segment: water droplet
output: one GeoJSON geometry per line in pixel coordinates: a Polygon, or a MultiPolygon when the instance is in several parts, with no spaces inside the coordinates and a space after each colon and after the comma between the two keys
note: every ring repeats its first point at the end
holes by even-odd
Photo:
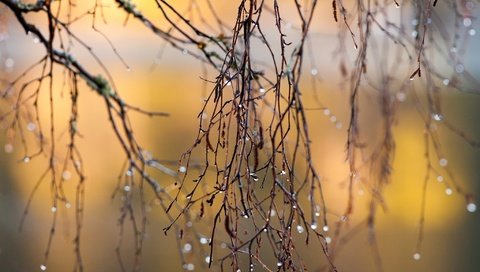
{"type": "Polygon", "coordinates": [[[469,10],[473,10],[475,7],[475,3],[473,1],[469,1],[465,3],[465,7],[469,10]]]}
{"type": "Polygon", "coordinates": [[[65,180],[69,180],[71,177],[71,173],[67,170],[65,170],[62,174],[62,179],[65,180]]]}
{"type": "Polygon", "coordinates": [[[271,209],[270,212],[270,216],[272,217],[276,215],[276,211],[273,209],[271,209]]]}
{"type": "Polygon", "coordinates": [[[133,175],[133,171],[134,170],[131,169],[127,170],[125,174],[127,175],[125,176],[129,176],[129,177],[133,175]]]}
{"type": "Polygon", "coordinates": [[[69,209],[71,208],[71,203],[67,202],[65,205],[66,208],[69,209]]]}
{"type": "Polygon", "coordinates": [[[35,123],[31,122],[29,122],[26,127],[27,127],[27,130],[29,131],[33,131],[37,128],[36,127],[35,123]]]}
{"type": "Polygon", "coordinates": [[[329,226],[325,225],[324,227],[323,225],[323,230],[324,232],[328,232],[329,230],[329,226]]]}
{"type": "Polygon", "coordinates": [[[318,74],[318,70],[316,68],[312,68],[311,70],[311,74],[314,76],[316,76],[318,74]]]}
{"type": "Polygon", "coordinates": [[[445,191],[446,195],[450,195],[449,196],[453,194],[453,190],[451,188],[447,188],[445,191]]]}
{"type": "Polygon", "coordinates": [[[327,244],[330,244],[332,242],[332,238],[328,236],[324,238],[326,239],[325,240],[327,244]]]}
{"type": "Polygon", "coordinates": [[[439,182],[443,182],[444,181],[444,177],[440,175],[438,176],[437,177],[437,181],[439,182]]]}
{"type": "Polygon", "coordinates": [[[337,122],[335,126],[337,129],[341,129],[343,126],[341,122],[337,122]]]}
{"type": "Polygon", "coordinates": [[[432,115],[432,119],[434,119],[434,120],[439,122],[443,120],[444,118],[442,114],[438,113],[433,113],[432,115]]]}
{"type": "Polygon", "coordinates": [[[415,31],[412,31],[411,35],[414,39],[415,38],[418,36],[418,31],[414,30],[415,31]]]}
{"type": "Polygon", "coordinates": [[[476,34],[476,30],[472,28],[472,30],[471,28],[468,32],[470,36],[475,36],[476,34]]]}
{"type": "Polygon", "coordinates": [[[179,172],[184,173],[186,172],[187,168],[184,166],[180,166],[179,168],[179,172]]]}
{"type": "Polygon", "coordinates": [[[455,66],[455,71],[460,74],[461,73],[463,73],[465,69],[463,65],[462,64],[458,64],[456,65],[455,66]]]}
{"type": "Polygon", "coordinates": [[[51,206],[51,212],[54,213],[58,210],[57,209],[54,205],[52,208],[51,206]]]}
{"type": "Polygon", "coordinates": [[[23,162],[25,163],[29,163],[30,159],[30,157],[26,156],[23,158],[23,162]]]}
{"type": "Polygon", "coordinates": [[[417,261],[421,259],[421,254],[420,253],[416,253],[414,254],[413,255],[413,259],[417,261]]]}
{"type": "Polygon", "coordinates": [[[131,71],[131,67],[127,66],[126,68],[127,72],[130,72],[131,71]]]}
{"type": "Polygon", "coordinates": [[[46,265],[42,265],[44,264],[40,265],[40,270],[42,271],[46,271],[47,268],[46,265]]]}
{"type": "Polygon", "coordinates": [[[296,226],[298,227],[296,227],[299,234],[300,232],[300,234],[304,232],[304,230],[303,226],[299,225],[296,226]]]}
{"type": "Polygon", "coordinates": [[[35,37],[33,40],[34,43],[37,44],[41,41],[40,40],[38,37],[35,37]]]}
{"type": "Polygon", "coordinates": [[[449,50],[453,53],[456,53],[457,52],[457,48],[455,47],[453,47],[449,50]]]}
{"type": "Polygon", "coordinates": [[[406,100],[406,96],[405,92],[401,91],[400,93],[399,91],[396,95],[396,99],[400,102],[404,102],[406,100]]]}
{"type": "Polygon", "coordinates": [[[445,158],[441,158],[439,161],[439,165],[442,167],[446,167],[448,163],[448,160],[445,158]]]}
{"type": "Polygon", "coordinates": [[[310,227],[311,227],[312,230],[316,230],[318,227],[317,223],[313,222],[315,223],[312,223],[310,227]]]}
{"type": "Polygon", "coordinates": [[[280,175],[285,175],[286,173],[285,169],[284,171],[283,169],[280,173],[280,175]]]}
{"type": "Polygon", "coordinates": [[[184,264],[183,267],[185,270],[192,271],[194,270],[194,264],[190,263],[186,263],[188,264],[184,264]]]}
{"type": "Polygon", "coordinates": [[[282,265],[282,263],[281,262],[277,262],[277,267],[281,267],[282,265]]]}
{"type": "Polygon", "coordinates": [[[318,212],[315,212],[315,216],[318,217],[320,216],[320,212],[316,211],[318,212]]]}
{"type": "Polygon", "coordinates": [[[260,88],[259,91],[260,93],[264,93],[267,91],[263,88],[260,88]]]}
{"type": "Polygon", "coordinates": [[[8,58],[6,59],[4,64],[7,69],[9,69],[13,68],[13,67],[15,63],[15,62],[12,58],[8,58]]]}
{"type": "Polygon", "coordinates": [[[468,203],[466,209],[467,207],[467,211],[472,213],[476,211],[477,209],[477,205],[474,203],[468,203]]]}
{"type": "Polygon", "coordinates": [[[188,52],[187,48],[186,50],[185,48],[182,52],[183,55],[186,55],[188,52]]]}
{"type": "Polygon", "coordinates": [[[337,120],[336,116],[331,116],[329,120],[333,123],[335,123],[337,120]]]}
{"type": "Polygon", "coordinates": [[[192,245],[189,243],[187,243],[183,245],[182,251],[183,253],[187,253],[191,252],[192,248],[192,245]]]}
{"type": "Polygon", "coordinates": [[[450,82],[450,80],[448,79],[444,79],[443,81],[443,85],[448,86],[450,82]]]}
{"type": "Polygon", "coordinates": [[[469,17],[465,17],[463,20],[463,25],[466,27],[470,27],[472,25],[472,21],[469,17]]]}
{"type": "Polygon", "coordinates": [[[13,145],[9,143],[7,144],[5,144],[4,149],[5,153],[12,153],[14,149],[13,145]]]}
{"type": "Polygon", "coordinates": [[[332,113],[331,112],[328,108],[326,109],[324,109],[323,112],[324,115],[328,116],[332,113]]]}
{"type": "Polygon", "coordinates": [[[129,185],[125,185],[124,187],[124,191],[127,192],[128,192],[132,189],[131,188],[129,185]]]}
{"type": "Polygon", "coordinates": [[[210,263],[211,259],[211,257],[210,256],[206,256],[205,258],[205,262],[208,263],[210,263]]]}
{"type": "Polygon", "coordinates": [[[201,237],[200,239],[200,243],[206,245],[204,244],[208,244],[209,240],[209,239],[205,237],[201,237]]]}
{"type": "Polygon", "coordinates": [[[243,216],[246,220],[247,219],[249,218],[248,214],[244,214],[243,216]]]}
{"type": "Polygon", "coordinates": [[[418,21],[417,19],[413,19],[411,23],[413,26],[417,26],[419,22],[418,21]]]}

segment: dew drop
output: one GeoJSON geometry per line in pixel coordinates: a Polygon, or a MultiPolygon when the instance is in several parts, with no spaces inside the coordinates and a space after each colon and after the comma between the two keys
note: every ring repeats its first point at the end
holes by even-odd
{"type": "Polygon", "coordinates": [[[286,173],[285,169],[284,171],[283,169],[280,173],[280,175],[285,175],[286,173]]]}
{"type": "Polygon", "coordinates": [[[4,64],[7,69],[9,69],[13,68],[13,67],[15,63],[15,62],[12,58],[8,58],[6,59],[4,64]]]}
{"type": "Polygon", "coordinates": [[[124,187],[124,191],[127,192],[128,192],[132,189],[131,188],[129,185],[125,185],[124,187]]]}
{"type": "Polygon", "coordinates": [[[184,269],[185,269],[189,271],[193,271],[194,269],[194,264],[190,263],[186,264],[183,265],[184,269]]]}
{"type": "Polygon", "coordinates": [[[13,145],[9,143],[7,144],[5,144],[4,149],[5,153],[12,153],[14,149],[13,145]]]}
{"type": "Polygon", "coordinates": [[[343,126],[341,122],[337,122],[335,125],[335,126],[337,129],[341,129],[343,126]]]}
{"type": "Polygon", "coordinates": [[[323,112],[324,115],[328,116],[332,113],[331,112],[328,108],[326,109],[324,109],[323,112]]]}
{"type": "Polygon", "coordinates": [[[311,73],[314,77],[315,76],[318,74],[318,70],[316,68],[312,68],[311,73]]]}
{"type": "Polygon", "coordinates": [[[127,170],[125,174],[127,175],[125,176],[129,176],[129,177],[133,175],[133,170],[129,170],[131,169],[127,170]]]}
{"type": "Polygon", "coordinates": [[[317,223],[312,223],[310,227],[311,227],[312,230],[316,230],[318,227],[317,223]]]}
{"type": "Polygon", "coordinates": [[[448,164],[448,160],[445,158],[441,158],[439,161],[439,165],[442,167],[446,167],[448,164]]]}
{"type": "Polygon", "coordinates": [[[331,122],[334,123],[337,121],[337,120],[336,116],[331,116],[330,119],[331,122]]]}
{"type": "Polygon", "coordinates": [[[200,243],[204,245],[207,244],[208,244],[209,240],[209,239],[205,237],[201,237],[200,239],[200,243]]]}
{"type": "Polygon", "coordinates": [[[396,99],[400,102],[404,102],[406,100],[406,96],[405,92],[398,92],[396,95],[396,99]]]}
{"type": "Polygon", "coordinates": [[[412,23],[413,26],[419,25],[417,24],[419,23],[417,19],[413,19],[411,23],[412,23]]]}
{"type": "Polygon", "coordinates": [[[71,177],[71,173],[67,170],[65,170],[62,174],[62,179],[65,180],[69,180],[71,177]]]}
{"type": "Polygon", "coordinates": [[[432,119],[434,119],[434,120],[439,122],[443,120],[444,118],[442,114],[438,113],[433,113],[432,115],[432,119]]]}
{"type": "Polygon", "coordinates": [[[323,230],[324,232],[328,232],[329,230],[329,226],[325,225],[324,227],[323,225],[323,230]]]}
{"type": "Polygon", "coordinates": [[[51,206],[51,212],[54,213],[58,210],[57,209],[54,205],[52,208],[51,206]]]}
{"type": "Polygon", "coordinates": [[[29,163],[30,161],[30,157],[26,156],[23,158],[23,162],[25,163],[29,163]]]}
{"type": "Polygon", "coordinates": [[[42,265],[44,264],[40,265],[40,270],[42,271],[46,271],[47,268],[46,265],[42,265]]]}
{"type": "Polygon", "coordinates": [[[316,211],[318,212],[315,212],[315,216],[318,217],[320,216],[320,212],[316,211]]]}
{"type": "Polygon", "coordinates": [[[472,30],[471,28],[468,32],[470,36],[475,36],[476,34],[476,30],[472,28],[472,30]]]}
{"type": "Polygon", "coordinates": [[[297,227],[297,232],[300,233],[300,234],[304,232],[304,230],[303,226],[299,225],[297,225],[296,229],[297,227]]]}
{"type": "Polygon", "coordinates": [[[463,24],[466,28],[467,27],[471,26],[472,22],[472,21],[469,17],[465,17],[463,20],[463,24]]]}
{"type": "Polygon", "coordinates": [[[182,251],[183,253],[187,253],[191,252],[192,248],[192,245],[189,243],[187,243],[183,245],[182,251]]]}
{"type": "Polygon", "coordinates": [[[420,253],[416,253],[414,254],[413,255],[413,259],[417,261],[421,259],[421,254],[420,253]]]}
{"type": "Polygon", "coordinates": [[[475,7],[475,3],[473,1],[469,1],[465,3],[465,7],[469,10],[473,10],[475,7]]]}
{"type": "Polygon", "coordinates": [[[418,31],[414,30],[415,31],[412,31],[411,35],[414,39],[415,38],[418,36],[418,31]]]}
{"type": "Polygon", "coordinates": [[[271,209],[270,212],[270,216],[272,217],[276,215],[276,211],[273,209],[271,209]]]}
{"type": "Polygon", "coordinates": [[[210,256],[206,256],[205,258],[205,262],[208,264],[209,262],[210,264],[211,258],[210,256]]]}
{"type": "Polygon", "coordinates": [[[440,175],[438,176],[437,177],[437,181],[441,183],[442,182],[444,181],[444,177],[440,175]]]}
{"type": "Polygon", "coordinates": [[[282,265],[282,263],[281,262],[277,262],[277,267],[281,267],[282,265]]]}
{"type": "Polygon", "coordinates": [[[443,81],[443,85],[448,86],[450,82],[450,80],[448,79],[444,79],[443,81]]]}
{"type": "Polygon", "coordinates": [[[71,203],[67,202],[65,205],[66,208],[69,209],[71,208],[71,203]]]}
{"type": "Polygon", "coordinates": [[[332,242],[332,238],[328,236],[324,238],[326,239],[325,240],[327,244],[330,244],[332,242]]]}
{"type": "Polygon", "coordinates": [[[32,131],[33,131],[37,128],[36,127],[35,123],[31,122],[30,121],[27,125],[27,130],[32,131]]]}
{"type": "Polygon", "coordinates": [[[180,166],[179,168],[179,172],[184,173],[185,173],[187,169],[186,168],[185,166],[180,166]]]}
{"type": "Polygon", "coordinates": [[[468,203],[466,209],[467,207],[467,211],[472,213],[476,211],[477,209],[477,205],[474,203],[468,203]]]}
{"type": "Polygon", "coordinates": [[[260,88],[259,91],[260,93],[264,93],[267,91],[263,88],[260,88]]]}
{"type": "Polygon", "coordinates": [[[451,188],[447,188],[445,191],[446,195],[450,196],[451,195],[453,194],[453,190],[451,188]]]}
{"type": "Polygon", "coordinates": [[[456,65],[455,66],[455,71],[460,74],[461,73],[463,73],[465,69],[463,65],[462,64],[458,64],[456,65]]]}

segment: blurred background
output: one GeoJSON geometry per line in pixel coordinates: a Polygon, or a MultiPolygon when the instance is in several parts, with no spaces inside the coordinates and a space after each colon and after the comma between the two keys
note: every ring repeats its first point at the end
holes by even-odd
{"type": "MultiPolygon", "coordinates": [[[[465,199],[455,193],[447,194],[448,180],[439,181],[437,176],[431,174],[426,201],[425,237],[419,262],[413,259],[418,234],[423,181],[426,169],[423,134],[425,123],[418,113],[410,92],[394,96],[399,102],[395,132],[396,149],[391,183],[385,190],[386,211],[378,212],[377,239],[385,271],[480,271],[480,213],[467,213],[465,199]]],[[[114,1],[104,1],[106,25],[97,17],[97,27],[106,34],[129,67],[125,66],[113,52],[108,42],[91,28],[92,17],[88,16],[72,25],[72,30],[94,48],[113,76],[119,93],[128,101],[145,109],[169,112],[168,118],[147,118],[132,114],[132,123],[139,141],[155,156],[170,163],[170,167],[176,171],[178,159],[192,144],[197,132],[198,116],[205,95],[211,86],[202,81],[204,68],[200,62],[167,46],[142,25],[131,18],[127,22],[125,13],[117,9],[114,1]]],[[[310,74],[305,80],[304,100],[314,106],[317,98],[328,111],[311,111],[308,115],[313,141],[314,160],[325,184],[327,202],[334,216],[344,210],[347,200],[345,181],[349,170],[345,160],[346,127],[349,120],[349,92],[340,75],[339,58],[333,54],[338,47],[338,29],[332,17],[331,2],[322,0],[312,27],[310,57],[305,65],[310,74]]],[[[120,271],[115,251],[119,238],[120,199],[111,199],[124,160],[120,145],[115,139],[101,98],[85,86],[80,91],[78,131],[84,136],[77,142],[87,174],[85,218],[82,240],[83,258],[86,271],[120,271]]],[[[42,263],[52,219],[51,195],[48,183],[43,183],[35,194],[22,231],[19,227],[26,203],[37,181],[47,166],[47,160],[41,156],[24,164],[22,144],[18,138],[12,141],[3,133],[0,137],[1,150],[0,155],[0,271],[38,271],[42,263]]],[[[33,36],[25,34],[11,14],[0,4],[2,22],[0,50],[0,62],[4,82],[13,79],[44,54],[44,49],[33,36]]],[[[148,232],[142,257],[142,271],[178,271],[182,270],[174,234],[164,235],[162,230],[168,222],[161,209],[153,207],[149,212],[148,232]]],[[[438,128],[443,154],[457,182],[467,191],[477,195],[480,191],[480,153],[439,123],[438,128]]],[[[480,96],[456,91],[446,87],[441,90],[443,115],[473,139],[480,139],[480,96]]],[[[59,221],[47,266],[47,271],[71,271],[73,264],[74,212],[67,207],[59,206],[59,221]]],[[[376,271],[366,228],[354,233],[340,252],[336,261],[339,271],[376,271]]],[[[69,115],[69,94],[62,90],[62,82],[61,76],[54,82],[56,120],[59,153],[63,152],[69,115]]],[[[373,138],[378,131],[379,110],[375,96],[367,93],[361,98],[362,130],[373,138]]],[[[480,46],[478,35],[470,35],[464,66],[472,76],[480,78],[480,58],[476,51],[480,46]]],[[[224,21],[232,25],[237,11],[235,1],[212,1],[224,21]]],[[[190,262],[198,272],[208,269],[203,255],[208,246],[192,243],[190,262]]],[[[287,38],[294,40],[297,34],[295,15],[287,2],[283,8],[287,38]]],[[[356,195],[357,202],[354,219],[357,224],[367,212],[367,195],[359,185],[356,195]]],[[[300,246],[303,257],[313,268],[323,254],[320,246],[300,246]]],[[[163,21],[154,1],[135,1],[139,9],[162,25],[163,21]]],[[[86,50],[74,48],[76,58],[95,74],[101,71],[86,50]]],[[[127,263],[133,260],[132,238],[125,234],[122,252],[127,263]]],[[[77,1],[75,9],[80,13],[92,8],[94,1],[77,1]]],[[[28,18],[46,30],[46,18],[38,14],[28,18]]],[[[48,120],[48,102],[46,94],[38,107],[48,120]]],[[[77,182],[73,179],[64,181],[66,190],[73,194],[77,182]]],[[[186,10],[191,1],[179,0],[173,4],[180,10],[186,10]]],[[[400,78],[407,76],[413,70],[406,64],[404,69],[398,69],[400,78]]],[[[344,61],[353,63],[354,52],[349,49],[344,61]]],[[[197,1],[198,9],[204,9],[207,1],[197,1]]],[[[167,176],[163,176],[163,185],[174,181],[167,176]]],[[[2,101],[1,108],[4,113],[10,106],[2,101]]],[[[206,76],[213,80],[216,76],[211,70],[206,76]]],[[[478,26],[475,20],[465,32],[478,26]]],[[[446,25],[450,19],[455,26],[454,19],[445,16],[446,25]]],[[[452,70],[446,63],[445,74],[452,70]]],[[[212,20],[211,15],[204,14],[206,20],[212,20]]],[[[419,84],[416,92],[423,93],[419,84]]]]}

